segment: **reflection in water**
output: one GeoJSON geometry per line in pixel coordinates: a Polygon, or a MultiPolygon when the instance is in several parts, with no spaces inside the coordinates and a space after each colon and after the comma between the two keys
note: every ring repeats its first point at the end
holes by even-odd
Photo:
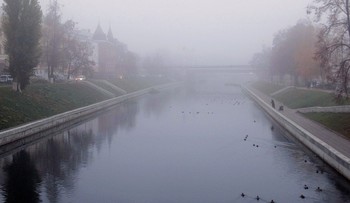
{"type": "Polygon", "coordinates": [[[61,190],[72,191],[74,190],[74,184],[78,170],[82,167],[82,164],[87,163],[91,160],[91,155],[87,152],[93,143],[93,135],[91,129],[87,131],[78,131],[68,132],[63,136],[56,136],[37,145],[29,148],[34,158],[33,161],[37,164],[38,168],[43,176],[43,186],[47,194],[47,197],[50,202],[58,202],[59,197],[61,190]]]}
{"type": "Polygon", "coordinates": [[[135,124],[135,118],[138,112],[138,103],[133,101],[128,103],[119,105],[116,109],[80,126],[65,133],[64,136],[57,136],[50,139],[44,143],[40,143],[35,147],[34,156],[36,159],[35,161],[43,174],[45,173],[44,184],[48,198],[50,202],[59,202],[58,199],[63,190],[68,193],[74,190],[74,185],[80,169],[89,165],[93,157],[92,149],[95,148],[100,151],[105,140],[107,139],[108,143],[110,143],[114,134],[120,129],[131,129],[135,124]]]}
{"type": "Polygon", "coordinates": [[[2,187],[3,194],[6,203],[33,203],[40,202],[38,187],[41,182],[38,172],[28,153],[25,151],[21,151],[12,156],[12,162],[7,164],[3,166],[3,170],[5,174],[5,181],[2,187]]]}
{"type": "Polygon", "coordinates": [[[96,148],[99,152],[106,139],[109,144],[117,130],[129,130],[135,126],[136,116],[139,111],[138,104],[135,100],[130,102],[121,104],[115,109],[77,127],[55,136],[44,140],[27,148],[25,151],[21,151],[13,155],[13,162],[10,164],[3,163],[4,173],[0,173],[0,177],[5,177],[5,182],[3,185],[4,196],[6,202],[39,202],[38,186],[41,182],[42,190],[46,192],[46,197],[48,201],[53,203],[60,202],[60,196],[63,192],[68,194],[74,192],[77,176],[80,170],[88,166],[93,157],[92,149],[96,148]],[[38,171],[40,171],[41,179],[39,178],[38,171]]]}
{"type": "MultiPolygon", "coordinates": [[[[147,117],[154,115],[158,117],[163,112],[165,108],[173,108],[169,106],[167,106],[172,96],[171,94],[163,95],[165,94],[153,94],[149,96],[149,97],[145,102],[143,111],[144,111],[147,117]]],[[[178,90],[172,90],[173,93],[177,91],[178,90]]]]}

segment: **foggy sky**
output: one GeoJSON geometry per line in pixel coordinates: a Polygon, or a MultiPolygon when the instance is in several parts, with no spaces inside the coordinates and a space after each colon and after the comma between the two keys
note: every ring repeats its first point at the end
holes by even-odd
{"type": "MultiPolygon", "coordinates": [[[[65,19],[71,19],[79,23],[79,27],[89,29],[93,32],[99,21],[106,33],[110,24],[114,34],[117,39],[127,44],[130,50],[142,55],[147,55],[148,53],[161,52],[182,57],[190,64],[220,65],[237,64],[247,64],[255,52],[260,51],[264,45],[270,46],[274,35],[278,30],[294,25],[300,18],[307,18],[306,7],[311,0],[58,0],[63,5],[62,12],[65,19]]],[[[41,0],[44,13],[50,0],[41,0]]]]}

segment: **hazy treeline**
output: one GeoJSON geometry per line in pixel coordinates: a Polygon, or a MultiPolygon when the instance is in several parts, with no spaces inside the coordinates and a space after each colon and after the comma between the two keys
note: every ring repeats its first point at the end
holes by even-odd
{"type": "Polygon", "coordinates": [[[252,66],[262,70],[261,72],[261,76],[269,80],[282,83],[285,82],[290,83],[290,85],[309,85],[314,80],[326,79],[321,77],[322,76],[321,71],[320,64],[315,57],[317,41],[317,36],[318,28],[313,25],[310,21],[304,20],[297,23],[297,24],[289,28],[281,30],[274,36],[272,47],[265,47],[261,52],[254,54],[254,55],[251,61],[252,66]],[[291,80],[286,80],[286,77],[291,80]]]}
{"type": "MultiPolygon", "coordinates": [[[[61,6],[57,0],[52,0],[44,13],[38,0],[31,1],[25,0],[5,0],[1,8],[1,22],[0,31],[2,39],[4,42],[5,54],[7,54],[9,59],[9,67],[4,71],[9,73],[13,76],[18,92],[25,88],[29,83],[29,78],[34,75],[34,67],[47,68],[47,78],[52,82],[58,79],[62,79],[63,74],[68,79],[74,76],[81,74],[88,76],[93,75],[95,63],[93,57],[95,48],[88,29],[82,29],[78,27],[78,23],[72,20],[65,20],[61,11],[61,6]]],[[[139,74],[141,68],[144,74],[150,74],[163,75],[166,64],[164,56],[158,53],[149,55],[143,59],[135,53],[131,52],[124,43],[118,41],[118,45],[115,48],[116,55],[115,60],[116,68],[125,76],[131,76],[139,74]]]]}
{"type": "Polygon", "coordinates": [[[307,84],[312,80],[318,80],[331,85],[335,88],[336,95],[338,99],[347,98],[349,93],[350,63],[350,0],[314,0],[312,4],[308,7],[306,12],[312,16],[314,24],[310,21],[302,21],[290,28],[280,31],[274,38],[272,47],[265,48],[259,53],[255,54],[251,62],[253,66],[261,68],[272,81],[277,76],[281,82],[286,74],[294,79],[294,84],[300,84],[300,80],[307,84]]]}

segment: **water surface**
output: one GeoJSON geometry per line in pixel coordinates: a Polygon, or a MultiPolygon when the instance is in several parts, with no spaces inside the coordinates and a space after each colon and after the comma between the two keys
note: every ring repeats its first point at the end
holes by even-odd
{"type": "Polygon", "coordinates": [[[200,85],[157,94],[150,94],[123,104],[100,116],[57,135],[49,137],[22,149],[16,150],[0,158],[0,182],[2,190],[1,202],[21,201],[26,202],[134,202],[139,203],[174,202],[256,202],[256,196],[261,197],[260,201],[291,202],[349,202],[350,196],[349,183],[311,153],[293,142],[248,98],[237,87],[220,82],[203,81],[200,85]],[[317,191],[317,187],[321,188],[323,192],[317,191]],[[241,192],[247,196],[241,198],[241,192]],[[306,199],[300,199],[303,194],[306,199]]]}

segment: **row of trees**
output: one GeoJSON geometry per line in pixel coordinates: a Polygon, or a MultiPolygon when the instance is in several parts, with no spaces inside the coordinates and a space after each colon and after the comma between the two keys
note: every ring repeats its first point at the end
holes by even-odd
{"type": "Polygon", "coordinates": [[[2,29],[5,39],[4,47],[5,51],[9,58],[9,66],[8,70],[14,78],[15,90],[20,91],[25,88],[29,83],[30,78],[33,74],[33,70],[40,63],[48,67],[48,78],[53,80],[55,72],[60,68],[68,69],[68,77],[80,71],[91,72],[93,67],[94,63],[91,59],[92,51],[92,45],[87,41],[82,41],[77,38],[75,31],[75,27],[76,23],[70,20],[62,24],[60,10],[57,1],[52,1],[47,13],[44,17],[38,0],[4,0],[2,20],[2,29]]]}
{"type": "Polygon", "coordinates": [[[271,48],[265,48],[259,53],[255,54],[252,60],[252,65],[265,70],[271,77],[278,76],[280,79],[287,75],[293,76],[295,84],[300,78],[304,81],[309,81],[314,78],[319,78],[332,84],[336,87],[336,95],[338,99],[344,98],[348,98],[349,91],[350,65],[350,0],[314,0],[312,4],[308,7],[307,12],[315,17],[314,22],[318,23],[315,28],[312,23],[307,21],[300,22],[296,25],[288,29],[279,32],[275,37],[271,48]]]}
{"type": "MultiPolygon", "coordinates": [[[[93,51],[93,45],[88,37],[81,36],[76,27],[77,23],[71,20],[63,21],[60,6],[56,0],[51,1],[47,13],[43,15],[38,0],[5,0],[2,6],[3,11],[1,28],[4,34],[5,42],[5,51],[9,58],[9,72],[14,78],[15,90],[20,91],[29,84],[29,80],[33,73],[34,67],[40,66],[48,68],[47,76],[52,83],[58,74],[62,76],[64,74],[68,79],[73,75],[81,74],[88,75],[92,75],[94,66],[96,65],[92,59],[93,51]]],[[[115,56],[116,64],[116,68],[124,75],[136,75],[139,58],[135,53],[128,51],[124,44],[117,42],[121,44],[115,47],[117,55],[115,56]]]]}
{"type": "Polygon", "coordinates": [[[41,42],[43,53],[41,57],[41,61],[42,65],[46,65],[48,68],[48,77],[52,82],[55,77],[55,72],[63,72],[63,69],[67,70],[67,79],[69,79],[72,74],[76,74],[79,72],[83,73],[87,75],[91,74],[94,64],[94,62],[90,59],[93,52],[92,46],[89,41],[84,41],[78,38],[76,34],[76,23],[71,20],[62,23],[61,16],[60,7],[57,1],[53,1],[49,7],[48,12],[44,17],[42,29],[43,37],[42,35],[41,42]]]}

